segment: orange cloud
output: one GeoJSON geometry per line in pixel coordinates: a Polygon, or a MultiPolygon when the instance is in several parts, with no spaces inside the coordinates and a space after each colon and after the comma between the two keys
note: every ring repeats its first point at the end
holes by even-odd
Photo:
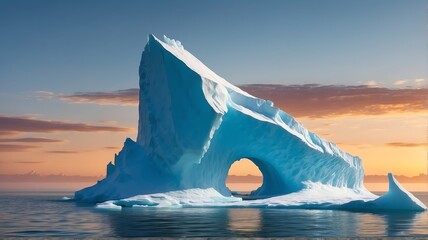
{"type": "Polygon", "coordinates": [[[61,121],[56,121],[42,120],[24,117],[16,116],[0,116],[0,132],[41,132],[48,133],[65,131],[84,132],[126,132],[132,130],[132,129],[124,127],[109,126],[101,125],[91,125],[83,123],[76,123],[61,121]]]}
{"type": "Polygon", "coordinates": [[[80,152],[76,151],[62,150],[61,150],[54,150],[50,151],[46,151],[46,153],[59,154],[76,154],[80,152]]]}
{"type": "Polygon", "coordinates": [[[392,89],[376,87],[360,86],[346,86],[330,85],[326,86],[314,84],[285,86],[283,85],[265,85],[256,84],[240,86],[242,89],[255,96],[273,101],[278,107],[296,117],[308,117],[315,118],[328,117],[342,115],[379,115],[394,112],[419,112],[426,111],[426,96],[428,96],[428,88],[414,89],[392,89]]]}
{"type": "Polygon", "coordinates": [[[104,149],[115,150],[119,150],[120,148],[121,147],[108,146],[106,147],[104,147],[104,149]]]}
{"type": "Polygon", "coordinates": [[[424,147],[428,146],[428,144],[426,143],[417,143],[401,142],[392,142],[384,144],[387,146],[396,147],[424,147]]]}
{"type": "Polygon", "coordinates": [[[59,139],[41,138],[27,137],[29,138],[10,138],[0,139],[0,142],[14,142],[31,143],[57,143],[66,142],[63,140],[59,139]]]}
{"type": "Polygon", "coordinates": [[[38,146],[26,145],[8,144],[0,144],[0,152],[25,152],[31,150],[35,148],[38,148],[38,146]]]}
{"type": "Polygon", "coordinates": [[[7,137],[19,135],[21,133],[14,131],[1,131],[0,129],[0,137],[7,137]]]}
{"type": "Polygon", "coordinates": [[[36,164],[43,163],[43,161],[16,161],[13,163],[24,164],[36,164]]]}

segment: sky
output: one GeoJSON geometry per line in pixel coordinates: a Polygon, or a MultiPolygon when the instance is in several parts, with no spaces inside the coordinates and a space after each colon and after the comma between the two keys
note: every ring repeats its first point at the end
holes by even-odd
{"type": "MultiPolygon", "coordinates": [[[[96,176],[105,174],[105,166],[121,148],[126,137],[135,139],[138,116],[138,65],[148,34],[163,35],[180,40],[186,48],[219,75],[254,95],[273,100],[277,106],[296,117],[304,126],[349,152],[362,158],[366,174],[385,174],[389,172],[412,176],[427,172],[427,62],[427,2],[423,0],[370,0],[348,1],[339,0],[251,1],[185,1],[39,0],[0,0],[0,174],[20,174],[33,171],[43,174],[56,174],[96,176]]],[[[259,174],[250,166],[244,166],[230,172],[238,175],[259,174]]]]}

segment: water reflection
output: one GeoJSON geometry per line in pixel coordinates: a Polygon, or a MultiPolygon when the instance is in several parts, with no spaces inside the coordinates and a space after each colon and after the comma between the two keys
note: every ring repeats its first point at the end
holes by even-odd
{"type": "Polygon", "coordinates": [[[256,232],[260,231],[261,227],[261,214],[260,209],[254,208],[233,208],[228,210],[228,225],[229,229],[233,232],[240,233],[247,233],[256,232]]]}
{"type": "Polygon", "coordinates": [[[111,211],[107,212],[110,220],[111,228],[113,232],[113,236],[128,237],[175,237],[179,236],[184,237],[191,237],[226,236],[225,233],[220,231],[222,229],[227,229],[227,209],[213,209],[197,208],[193,209],[189,208],[177,209],[141,209],[132,208],[119,211],[111,211]]]}
{"type": "Polygon", "coordinates": [[[413,224],[416,217],[416,216],[421,213],[409,212],[393,212],[389,213],[386,213],[381,215],[385,221],[386,227],[385,231],[387,236],[406,236],[410,235],[413,229],[413,224]]]}
{"type": "Polygon", "coordinates": [[[312,236],[310,237],[333,236],[357,236],[357,232],[355,231],[357,222],[355,219],[355,215],[350,215],[340,211],[323,210],[281,209],[263,209],[261,214],[262,218],[262,226],[261,230],[258,234],[261,236],[282,237],[281,236],[289,237],[294,236],[299,237],[312,236]]]}
{"type": "Polygon", "coordinates": [[[233,208],[192,208],[170,209],[141,209],[131,208],[120,211],[104,211],[103,214],[107,213],[112,232],[110,236],[129,237],[207,237],[211,236],[226,237],[327,237],[396,236],[409,236],[417,234],[427,235],[426,213],[407,213],[403,212],[391,213],[363,213],[343,211],[325,210],[279,209],[233,208]]]}

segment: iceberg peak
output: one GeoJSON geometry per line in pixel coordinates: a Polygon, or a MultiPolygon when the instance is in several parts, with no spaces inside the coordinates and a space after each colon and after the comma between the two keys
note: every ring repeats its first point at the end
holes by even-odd
{"type": "Polygon", "coordinates": [[[166,37],[168,36],[163,35],[163,41],[167,44],[172,47],[177,48],[181,50],[184,50],[184,48],[181,42],[177,40],[170,38],[166,37]]]}
{"type": "Polygon", "coordinates": [[[400,209],[406,210],[410,209],[417,210],[426,210],[427,208],[423,203],[412,194],[403,188],[400,184],[395,178],[392,173],[388,173],[389,191],[378,199],[373,201],[378,204],[380,208],[385,209],[395,209],[402,210],[400,209]]]}
{"type": "Polygon", "coordinates": [[[388,177],[389,188],[389,192],[405,191],[395,178],[392,173],[388,173],[387,177],[388,177]]]}

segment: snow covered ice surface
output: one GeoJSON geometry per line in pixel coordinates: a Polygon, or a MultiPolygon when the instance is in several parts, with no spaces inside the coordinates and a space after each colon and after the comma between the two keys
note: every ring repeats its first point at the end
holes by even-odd
{"type": "Polygon", "coordinates": [[[254,97],[238,88],[217,75],[186,50],[180,42],[164,37],[163,41],[150,34],[142,56],[139,70],[140,80],[139,122],[137,141],[126,139],[124,147],[107,167],[107,177],[96,184],[75,193],[75,200],[101,202],[97,207],[128,207],[132,206],[155,207],[196,207],[200,206],[223,207],[272,207],[354,209],[425,210],[425,206],[411,194],[404,190],[392,176],[389,177],[390,191],[381,198],[371,193],[363,185],[364,174],[361,159],[344,152],[334,144],[323,139],[306,129],[290,115],[275,107],[272,102],[254,97]],[[229,168],[233,163],[242,158],[248,158],[258,166],[263,175],[263,183],[260,188],[252,192],[252,196],[261,199],[248,201],[233,197],[225,184],[229,168]]]}
{"type": "Polygon", "coordinates": [[[331,209],[353,210],[368,211],[403,210],[410,210],[419,211],[426,208],[423,203],[418,200],[414,196],[403,189],[391,174],[389,174],[390,188],[389,192],[380,197],[366,191],[360,192],[347,188],[338,188],[316,183],[307,183],[307,188],[297,192],[279,196],[263,199],[242,201],[243,199],[231,196],[227,197],[222,195],[212,188],[206,189],[193,189],[174,191],[163,193],[140,195],[119,200],[112,200],[97,204],[97,208],[108,209],[120,209],[123,207],[152,207],[156,208],[177,207],[243,207],[264,208],[268,207],[275,208],[331,209]]]}
{"type": "Polygon", "coordinates": [[[110,208],[133,207],[186,207],[209,206],[214,206],[223,204],[238,203],[242,202],[242,198],[231,197],[227,197],[222,195],[212,188],[207,189],[193,189],[174,191],[163,193],[159,193],[143,195],[138,195],[133,197],[120,200],[112,200],[97,204],[97,208],[110,208]]]}

